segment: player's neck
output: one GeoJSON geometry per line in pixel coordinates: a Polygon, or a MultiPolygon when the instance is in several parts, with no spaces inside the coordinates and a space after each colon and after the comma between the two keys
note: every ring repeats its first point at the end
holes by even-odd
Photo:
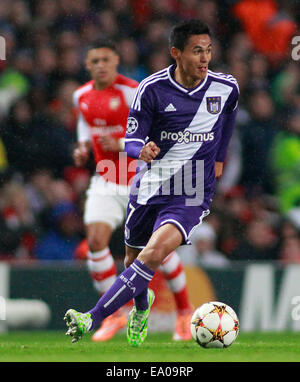
{"type": "Polygon", "coordinates": [[[115,82],[116,78],[116,76],[115,76],[109,80],[105,82],[102,82],[96,79],[94,79],[94,86],[95,90],[103,90],[109,87],[115,82]]]}
{"type": "Polygon", "coordinates": [[[203,78],[199,79],[195,79],[185,73],[177,66],[174,73],[174,77],[176,81],[177,82],[181,85],[186,88],[193,88],[200,84],[203,80],[204,80],[205,76],[203,78]]]}

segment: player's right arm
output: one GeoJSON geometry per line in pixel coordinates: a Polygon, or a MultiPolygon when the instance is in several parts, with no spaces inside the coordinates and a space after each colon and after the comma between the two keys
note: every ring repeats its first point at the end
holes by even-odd
{"type": "Polygon", "coordinates": [[[230,95],[228,99],[228,103],[225,110],[222,127],[222,135],[216,157],[215,168],[215,173],[217,179],[222,175],[224,163],[229,143],[232,136],[236,117],[238,108],[239,88],[237,82],[236,82],[230,95]]]}
{"type": "Polygon", "coordinates": [[[154,159],[155,159],[160,152],[160,148],[157,146],[155,142],[151,141],[149,142],[141,148],[138,159],[142,160],[148,163],[149,163],[154,159]]]}
{"type": "Polygon", "coordinates": [[[86,121],[79,108],[77,99],[73,95],[73,103],[76,109],[78,114],[77,125],[77,145],[73,152],[73,158],[75,166],[80,167],[84,167],[88,161],[90,153],[92,147],[91,140],[91,133],[89,124],[86,121]]]}
{"type": "Polygon", "coordinates": [[[87,142],[78,142],[76,147],[73,152],[73,157],[74,163],[76,167],[84,167],[88,161],[91,148],[90,147],[90,142],[86,141],[87,142]]]}
{"type": "Polygon", "coordinates": [[[155,159],[160,152],[160,148],[152,141],[146,143],[146,138],[149,136],[155,113],[155,107],[154,96],[152,93],[150,86],[144,88],[143,81],[138,88],[134,99],[130,109],[127,124],[127,129],[125,139],[125,150],[128,156],[133,158],[142,160],[148,163],[155,159]]]}

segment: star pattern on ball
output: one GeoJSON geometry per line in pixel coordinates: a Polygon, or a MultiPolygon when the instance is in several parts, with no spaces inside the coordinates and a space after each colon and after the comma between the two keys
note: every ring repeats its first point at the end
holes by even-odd
{"type": "Polygon", "coordinates": [[[223,337],[228,333],[230,332],[228,331],[224,331],[220,328],[219,328],[215,330],[212,330],[208,329],[213,335],[213,341],[218,340],[223,343],[223,337]]]}
{"type": "Polygon", "coordinates": [[[214,308],[215,306],[214,310],[211,311],[211,313],[218,313],[220,317],[221,316],[226,312],[226,307],[225,305],[219,306],[214,304],[214,308]]]}

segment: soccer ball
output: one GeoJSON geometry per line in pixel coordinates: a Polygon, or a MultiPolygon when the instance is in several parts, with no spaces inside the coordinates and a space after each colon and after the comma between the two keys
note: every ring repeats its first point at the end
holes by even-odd
{"type": "Polygon", "coordinates": [[[194,339],[200,346],[207,348],[225,348],[231,345],[237,337],[239,330],[239,321],[237,316],[233,309],[225,303],[212,301],[204,304],[196,309],[191,320],[191,332],[194,339]]]}

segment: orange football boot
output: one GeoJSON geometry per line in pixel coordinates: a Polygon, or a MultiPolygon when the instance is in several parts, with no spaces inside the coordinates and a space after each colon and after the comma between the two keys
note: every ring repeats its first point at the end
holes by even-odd
{"type": "Polygon", "coordinates": [[[97,342],[102,342],[107,341],[112,338],[113,338],[115,334],[127,325],[127,315],[119,310],[118,310],[103,320],[102,324],[98,330],[96,331],[92,337],[92,341],[97,342]]]}
{"type": "Polygon", "coordinates": [[[178,313],[177,316],[174,333],[173,336],[173,340],[178,341],[182,341],[191,340],[192,338],[190,327],[191,318],[193,314],[193,312],[181,312],[183,313],[178,313]]]}

